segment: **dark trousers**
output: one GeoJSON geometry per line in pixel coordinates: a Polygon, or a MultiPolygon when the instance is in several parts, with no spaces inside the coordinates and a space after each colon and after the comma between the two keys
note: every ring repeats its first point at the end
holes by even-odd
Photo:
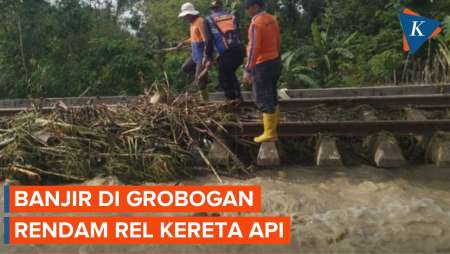
{"type": "MultiPolygon", "coordinates": [[[[184,63],[182,66],[182,71],[195,77],[197,77],[198,74],[199,75],[202,70],[202,64],[196,64],[193,60],[192,58],[188,58],[184,63]]],[[[207,85],[208,81],[208,78],[206,73],[199,81],[198,84],[200,89],[205,89],[207,85]]]]}
{"type": "Polygon", "coordinates": [[[257,64],[252,74],[252,85],[253,95],[258,109],[264,113],[275,113],[275,108],[278,104],[277,85],[281,72],[281,63],[280,59],[275,59],[259,64],[257,64]]]}
{"type": "Polygon", "coordinates": [[[243,47],[234,47],[229,49],[219,56],[218,61],[219,83],[221,87],[224,92],[226,99],[231,100],[242,99],[240,84],[238,79],[236,75],[236,71],[243,62],[245,52],[243,47]]]}

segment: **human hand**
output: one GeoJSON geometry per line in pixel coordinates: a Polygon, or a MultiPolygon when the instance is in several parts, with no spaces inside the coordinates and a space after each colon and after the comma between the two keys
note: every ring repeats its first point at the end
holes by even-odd
{"type": "Polygon", "coordinates": [[[202,64],[204,68],[209,68],[207,69],[211,68],[211,65],[212,67],[214,63],[212,59],[206,58],[204,58],[202,64]]]}
{"type": "Polygon", "coordinates": [[[252,82],[252,78],[249,72],[245,71],[244,70],[243,79],[243,83],[247,86],[251,86],[252,82]]]}

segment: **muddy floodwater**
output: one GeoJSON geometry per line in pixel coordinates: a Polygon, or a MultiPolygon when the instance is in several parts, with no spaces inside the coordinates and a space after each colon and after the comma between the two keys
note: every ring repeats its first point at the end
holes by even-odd
{"type": "MultiPolygon", "coordinates": [[[[399,170],[386,170],[365,166],[346,168],[323,169],[314,167],[288,167],[280,169],[259,171],[257,177],[246,181],[227,178],[222,179],[228,184],[256,184],[261,185],[263,192],[262,214],[273,216],[281,215],[292,217],[291,231],[292,241],[288,246],[211,245],[178,246],[162,245],[68,245],[50,246],[40,245],[18,246],[0,246],[0,253],[45,253],[49,252],[68,253],[136,252],[143,253],[305,253],[450,253],[450,168],[437,168],[428,166],[413,166],[399,170]]],[[[214,184],[218,182],[211,176],[183,182],[182,184],[214,184]]],[[[115,178],[94,179],[86,184],[120,184],[115,178]]],[[[232,214],[221,214],[226,217],[232,214]]],[[[129,213],[123,216],[134,215],[129,213]]]]}

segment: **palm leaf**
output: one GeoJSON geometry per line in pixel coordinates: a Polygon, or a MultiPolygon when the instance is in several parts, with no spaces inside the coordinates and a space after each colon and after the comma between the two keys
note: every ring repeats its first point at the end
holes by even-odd
{"type": "Polygon", "coordinates": [[[328,71],[331,71],[331,63],[330,59],[328,55],[325,55],[324,58],[328,71]]]}
{"type": "Polygon", "coordinates": [[[282,58],[283,63],[285,68],[287,69],[285,70],[290,70],[291,63],[294,58],[296,54],[296,51],[290,51],[285,53],[284,53],[281,58],[282,58]]]}
{"type": "Polygon", "coordinates": [[[447,45],[442,39],[438,39],[439,45],[438,43],[439,51],[443,57],[446,61],[448,66],[450,66],[450,49],[447,45]]]}
{"type": "Polygon", "coordinates": [[[322,51],[323,49],[321,34],[319,30],[318,25],[316,23],[312,23],[311,25],[311,29],[313,42],[313,46],[322,51]]]}
{"type": "Polygon", "coordinates": [[[340,55],[341,55],[346,58],[348,59],[352,59],[354,58],[354,54],[348,49],[344,48],[337,48],[333,50],[340,55]]]}
{"type": "Polygon", "coordinates": [[[357,36],[358,32],[355,32],[351,34],[348,38],[344,40],[343,44],[345,45],[349,45],[353,40],[357,36]]]}
{"type": "Polygon", "coordinates": [[[447,16],[442,23],[443,27],[444,34],[445,38],[446,41],[450,41],[450,16],[447,16]]]}
{"type": "Polygon", "coordinates": [[[319,87],[319,86],[318,82],[313,79],[310,77],[304,74],[299,74],[295,75],[295,76],[298,81],[301,81],[311,86],[312,87],[319,87]]]}
{"type": "Polygon", "coordinates": [[[296,66],[293,68],[292,69],[293,72],[297,72],[308,71],[312,72],[315,71],[311,68],[307,66],[302,66],[298,65],[300,66],[296,66]]]}

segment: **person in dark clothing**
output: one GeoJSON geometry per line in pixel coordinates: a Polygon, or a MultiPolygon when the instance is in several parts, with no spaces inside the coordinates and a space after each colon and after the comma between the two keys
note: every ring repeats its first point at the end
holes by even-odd
{"type": "Polygon", "coordinates": [[[204,66],[211,66],[215,51],[218,55],[217,61],[219,76],[219,82],[227,100],[241,102],[242,98],[240,86],[240,83],[236,75],[236,71],[243,63],[245,55],[245,49],[239,37],[239,28],[237,18],[223,9],[223,5],[221,0],[216,0],[211,3],[211,15],[205,18],[205,35],[206,39],[205,44],[205,61],[204,66]]]}

